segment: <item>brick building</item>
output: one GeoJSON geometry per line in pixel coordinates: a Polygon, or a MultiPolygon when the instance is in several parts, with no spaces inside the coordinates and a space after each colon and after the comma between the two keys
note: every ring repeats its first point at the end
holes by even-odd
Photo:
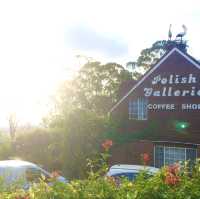
{"type": "Polygon", "coordinates": [[[123,144],[114,147],[112,153],[112,164],[118,163],[141,164],[140,157],[141,153],[149,153],[151,157],[150,165],[158,167],[165,165],[171,164],[177,161],[193,160],[200,156],[200,63],[182,49],[175,46],[166,52],[166,54],[153,66],[146,73],[142,78],[137,81],[130,81],[123,84],[120,91],[121,97],[119,101],[113,106],[110,112],[112,117],[116,119],[122,124],[118,133],[120,137],[131,135],[135,138],[123,144]]]}

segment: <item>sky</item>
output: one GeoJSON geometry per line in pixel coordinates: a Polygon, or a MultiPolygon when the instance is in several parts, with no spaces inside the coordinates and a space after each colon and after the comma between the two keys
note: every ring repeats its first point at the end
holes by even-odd
{"type": "Polygon", "coordinates": [[[194,0],[187,1],[171,0],[166,1],[158,0],[142,0],[138,1],[132,0],[98,0],[75,0],[71,1],[65,0],[0,0],[0,126],[6,126],[9,114],[16,113],[16,117],[23,123],[39,124],[42,118],[48,111],[51,106],[50,99],[61,81],[71,78],[80,67],[83,60],[77,58],[77,55],[83,55],[103,62],[107,62],[111,61],[123,64],[127,62],[136,60],[139,55],[141,50],[148,47],[157,40],[167,39],[169,24],[172,24],[173,38],[180,32],[182,32],[182,24],[186,24],[188,31],[186,36],[189,46],[188,52],[193,56],[200,59],[199,37],[200,33],[200,1],[194,0]]]}

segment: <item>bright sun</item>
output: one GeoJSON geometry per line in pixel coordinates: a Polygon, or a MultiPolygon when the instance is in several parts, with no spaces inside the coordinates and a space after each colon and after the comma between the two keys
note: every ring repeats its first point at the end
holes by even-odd
{"type": "Polygon", "coordinates": [[[50,97],[54,92],[59,81],[59,71],[52,71],[47,69],[42,71],[42,69],[38,70],[31,68],[28,69],[16,67],[11,69],[0,69],[0,96],[1,100],[0,107],[1,112],[0,117],[0,126],[8,126],[8,117],[10,113],[15,113],[17,118],[21,124],[29,123],[34,124],[38,124],[43,116],[47,113],[49,105],[50,97]]]}
{"type": "Polygon", "coordinates": [[[8,119],[9,115],[14,113],[17,119],[21,125],[29,123],[29,124],[38,125],[41,121],[42,118],[48,114],[48,112],[52,106],[52,96],[55,95],[57,89],[61,82],[67,79],[72,78],[76,69],[77,63],[78,63],[76,57],[69,53],[65,51],[66,54],[60,54],[53,52],[51,57],[43,52],[43,57],[38,56],[41,52],[37,52],[37,55],[34,51],[26,52],[20,48],[16,55],[11,59],[4,57],[0,60],[0,97],[1,101],[0,106],[0,127],[8,127],[8,119]],[[35,53],[36,58],[34,61],[32,53],[35,53]],[[24,53],[24,57],[23,58],[22,53],[24,53]]]}

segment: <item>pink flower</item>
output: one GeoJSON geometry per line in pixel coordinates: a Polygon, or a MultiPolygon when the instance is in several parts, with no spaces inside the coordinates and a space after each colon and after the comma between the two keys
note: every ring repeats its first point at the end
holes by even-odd
{"type": "Polygon", "coordinates": [[[102,148],[103,146],[104,150],[109,150],[113,144],[113,141],[108,139],[106,140],[102,143],[102,148]]]}
{"type": "Polygon", "coordinates": [[[167,167],[167,172],[173,174],[173,175],[177,175],[180,170],[180,165],[178,164],[173,164],[175,165],[171,165],[167,167]]]}
{"type": "Polygon", "coordinates": [[[180,176],[179,178],[178,174],[180,170],[180,165],[178,164],[173,164],[175,165],[171,165],[166,168],[166,170],[165,183],[169,185],[175,185],[179,183],[180,181],[180,176]]]}
{"type": "Polygon", "coordinates": [[[172,174],[171,173],[167,173],[166,177],[165,178],[165,183],[169,185],[175,185],[180,182],[180,177],[172,174]]]}
{"type": "Polygon", "coordinates": [[[150,160],[150,157],[148,153],[145,153],[140,156],[142,156],[142,160],[145,166],[146,165],[147,165],[150,160]]]}

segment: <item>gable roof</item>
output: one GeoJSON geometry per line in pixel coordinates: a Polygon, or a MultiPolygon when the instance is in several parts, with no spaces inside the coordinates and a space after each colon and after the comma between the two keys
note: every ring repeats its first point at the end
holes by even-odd
{"type": "Polygon", "coordinates": [[[144,83],[144,80],[158,68],[159,68],[160,65],[167,59],[176,51],[177,52],[181,55],[187,60],[191,63],[196,67],[199,69],[200,69],[200,62],[199,62],[191,56],[187,54],[182,52],[182,51],[175,47],[176,48],[174,48],[170,51],[165,54],[157,63],[146,72],[144,76],[142,76],[140,80],[123,96],[111,109],[109,112],[110,113],[130,95],[143,81],[144,83]]]}

